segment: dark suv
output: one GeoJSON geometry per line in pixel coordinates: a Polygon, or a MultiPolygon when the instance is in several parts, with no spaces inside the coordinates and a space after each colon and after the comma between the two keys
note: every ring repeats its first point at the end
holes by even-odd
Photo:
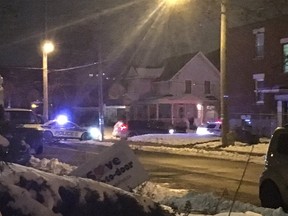
{"type": "Polygon", "coordinates": [[[43,151],[43,129],[40,127],[43,122],[40,117],[36,115],[33,111],[29,109],[15,108],[8,108],[4,110],[4,116],[5,120],[9,123],[9,133],[19,137],[23,137],[26,143],[30,145],[30,147],[34,150],[36,154],[41,154],[43,151]]]}
{"type": "Polygon", "coordinates": [[[288,209],[288,155],[288,126],[280,127],[275,130],[271,138],[265,160],[265,168],[260,178],[259,191],[259,197],[261,201],[261,206],[269,208],[275,208],[282,207],[286,212],[288,209]]]}

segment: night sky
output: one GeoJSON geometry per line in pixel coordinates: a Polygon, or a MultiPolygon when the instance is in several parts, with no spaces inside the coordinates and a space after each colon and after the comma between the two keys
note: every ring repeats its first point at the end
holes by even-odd
{"type": "MultiPolygon", "coordinates": [[[[56,50],[49,58],[51,67],[62,68],[91,63],[97,61],[99,44],[101,44],[101,57],[107,61],[108,67],[117,68],[124,64],[130,64],[146,66],[159,66],[163,60],[168,57],[185,53],[192,53],[200,50],[206,53],[219,48],[219,36],[220,6],[218,0],[188,0],[182,5],[177,8],[170,8],[160,7],[160,0],[139,0],[135,1],[127,0],[23,0],[1,0],[0,16],[0,66],[41,67],[42,61],[40,46],[41,41],[45,38],[45,31],[48,38],[53,40],[56,45],[56,50]]],[[[231,0],[229,7],[229,26],[236,26],[270,17],[279,15],[287,9],[287,0],[231,0]]]]}

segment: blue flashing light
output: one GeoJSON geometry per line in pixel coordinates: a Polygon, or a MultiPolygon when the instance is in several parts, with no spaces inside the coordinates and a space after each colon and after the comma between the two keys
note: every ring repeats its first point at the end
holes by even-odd
{"type": "Polygon", "coordinates": [[[68,122],[68,119],[66,115],[61,115],[57,116],[56,120],[58,124],[63,125],[68,122]]]}

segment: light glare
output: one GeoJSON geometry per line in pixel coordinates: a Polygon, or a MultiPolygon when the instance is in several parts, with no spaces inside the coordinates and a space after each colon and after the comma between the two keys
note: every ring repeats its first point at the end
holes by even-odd
{"type": "Polygon", "coordinates": [[[92,127],[89,129],[89,133],[92,138],[92,139],[97,140],[101,140],[101,133],[99,129],[100,128],[92,127]]]}
{"type": "Polygon", "coordinates": [[[42,48],[43,50],[43,52],[48,53],[50,53],[54,51],[54,44],[50,41],[45,41],[42,48]]]}
{"type": "Polygon", "coordinates": [[[183,4],[188,1],[186,0],[163,0],[164,3],[168,6],[174,6],[178,5],[183,4]]]}
{"type": "Polygon", "coordinates": [[[177,0],[165,0],[168,5],[173,5],[177,4],[177,0]]]}
{"type": "Polygon", "coordinates": [[[68,121],[68,120],[67,116],[63,115],[59,115],[56,120],[58,124],[63,125],[67,123],[68,121]]]}

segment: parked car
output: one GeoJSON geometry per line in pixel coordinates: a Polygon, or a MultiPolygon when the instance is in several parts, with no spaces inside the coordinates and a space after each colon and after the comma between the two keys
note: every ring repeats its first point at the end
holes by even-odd
{"type": "Polygon", "coordinates": [[[112,136],[120,138],[126,138],[138,135],[149,134],[170,134],[174,133],[174,129],[170,126],[161,121],[151,120],[130,120],[126,122],[122,121],[117,121],[113,128],[112,135],[112,136]]]}
{"type": "Polygon", "coordinates": [[[288,177],[287,173],[288,163],[288,126],[280,127],[275,130],[271,138],[268,148],[265,160],[265,167],[263,172],[260,178],[259,187],[259,196],[262,206],[268,208],[275,208],[282,207],[286,212],[288,209],[288,177]]]}
{"type": "Polygon", "coordinates": [[[100,136],[100,131],[94,128],[91,128],[91,132],[89,129],[83,128],[78,125],[75,123],[70,121],[60,122],[57,120],[51,120],[42,125],[44,139],[45,139],[47,143],[64,139],[64,140],[69,139],[89,140],[100,136]]]}
{"type": "Polygon", "coordinates": [[[189,120],[185,118],[181,118],[181,119],[175,122],[174,123],[174,129],[176,133],[186,133],[190,126],[189,120]]]}
{"type": "Polygon", "coordinates": [[[41,154],[43,151],[43,135],[41,125],[43,123],[42,119],[31,110],[30,109],[14,108],[8,108],[4,109],[4,119],[7,123],[8,125],[7,127],[9,131],[6,133],[8,133],[13,137],[19,137],[19,139],[23,139],[34,150],[36,154],[41,154]]]}

